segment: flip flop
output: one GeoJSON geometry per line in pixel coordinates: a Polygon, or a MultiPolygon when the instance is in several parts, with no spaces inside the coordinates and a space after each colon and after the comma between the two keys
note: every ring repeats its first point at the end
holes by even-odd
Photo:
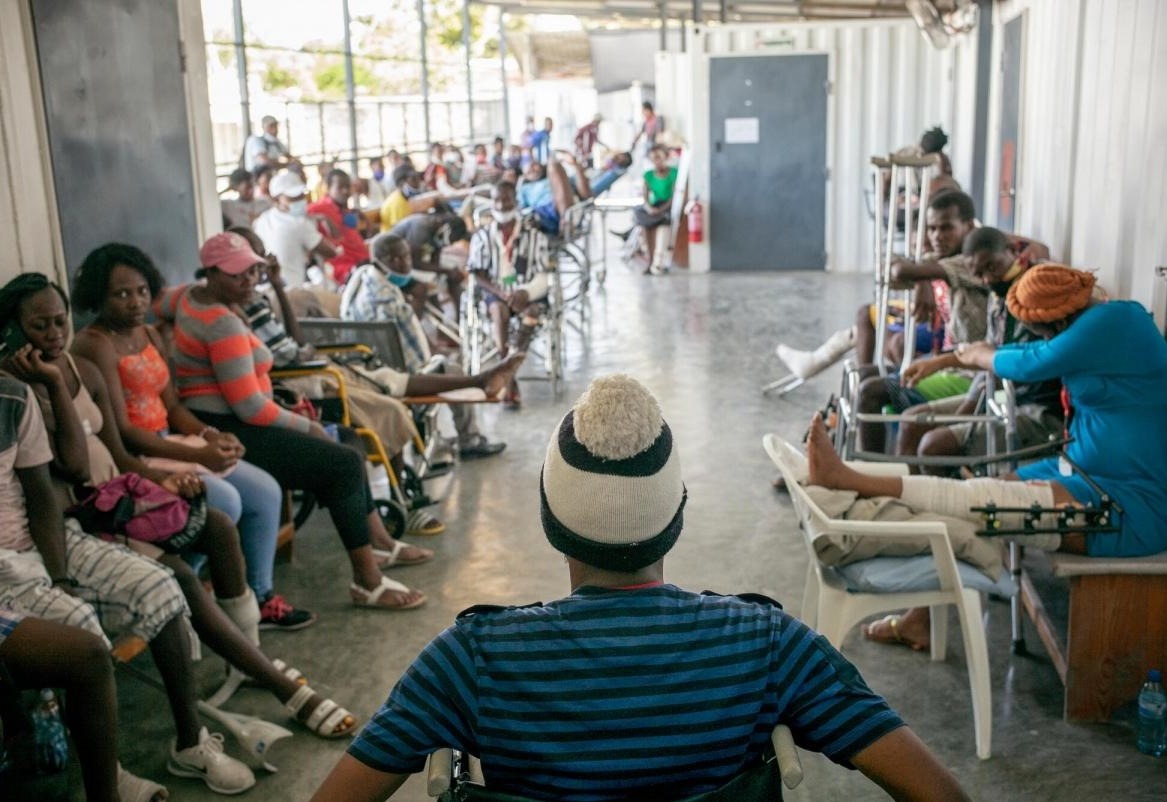
{"type": "Polygon", "coordinates": [[[877,643],[906,646],[915,651],[921,651],[928,648],[929,644],[914,643],[904,638],[899,631],[900,615],[891,614],[871,624],[865,625],[860,629],[865,638],[877,643]],[[887,624],[891,636],[876,635],[873,629],[881,624],[887,624]]]}
{"type": "Polygon", "coordinates": [[[433,554],[408,560],[399,557],[401,552],[413,545],[397,539],[392,548],[385,550],[374,548],[372,549],[374,556],[382,570],[394,567],[415,565],[427,562],[433,558],[433,554]]]}
{"type": "Polygon", "coordinates": [[[414,609],[424,604],[427,599],[424,595],[412,602],[390,606],[379,605],[379,599],[387,592],[409,593],[411,589],[397,581],[382,577],[379,585],[373,590],[366,589],[355,583],[350,583],[350,591],[360,597],[352,600],[355,606],[373,608],[386,611],[402,611],[414,609]]]}

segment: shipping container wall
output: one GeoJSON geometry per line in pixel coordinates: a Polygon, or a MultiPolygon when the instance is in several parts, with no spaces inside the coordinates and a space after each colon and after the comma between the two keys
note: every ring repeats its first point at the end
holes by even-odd
{"type": "MultiPolygon", "coordinates": [[[[998,55],[1004,25],[1024,14],[1021,129],[1017,183],[1017,231],[1047,241],[1054,256],[1076,266],[1098,270],[1101,282],[1114,295],[1153,304],[1156,266],[1167,265],[1167,87],[1167,2],[1152,0],[1015,0],[995,6],[995,49],[998,55]]],[[[989,164],[986,197],[996,198],[997,135],[1000,73],[995,71],[991,103],[989,164]]]]}
{"type": "MultiPolygon", "coordinates": [[[[917,141],[924,130],[938,124],[950,135],[949,152],[957,180],[967,187],[972,165],[975,97],[976,33],[960,37],[950,49],[935,50],[909,19],[853,22],[725,26],[700,31],[688,40],[695,45],[688,54],[658,54],[658,88],[676,86],[678,96],[658,99],[661,113],[678,121],[695,154],[709,153],[708,59],[719,55],[818,52],[829,54],[831,88],[828,117],[827,269],[842,272],[870,271],[872,267],[872,220],[867,193],[871,186],[870,156],[883,155],[917,141]],[[673,79],[659,75],[659,71],[674,71],[673,79]]],[[[708,198],[709,160],[698,158],[692,167],[691,190],[708,198]]],[[[691,262],[695,270],[708,269],[708,247],[700,246],[692,250],[691,262]]]]}

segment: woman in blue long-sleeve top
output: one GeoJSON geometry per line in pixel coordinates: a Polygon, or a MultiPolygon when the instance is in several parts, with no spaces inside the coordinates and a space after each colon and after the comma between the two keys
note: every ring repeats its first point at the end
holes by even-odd
{"type": "MultiPolygon", "coordinates": [[[[1096,301],[1093,274],[1058,265],[1040,265],[1029,269],[1010,289],[1007,301],[1010,313],[1044,340],[996,348],[985,342],[966,345],[957,351],[962,363],[1021,383],[1060,378],[1070,410],[1066,455],[1122,508],[1118,533],[1076,534],[1026,537],[1026,545],[1106,557],[1136,557],[1167,551],[1167,343],[1145,308],[1133,301],[1096,301]]],[[[813,424],[808,451],[811,484],[856,491],[862,497],[893,496],[915,509],[975,520],[980,516],[969,509],[993,503],[1000,507],[1098,505],[1100,494],[1081,474],[1064,469],[1058,457],[1042,460],[1019,468],[1014,479],[947,480],[934,477],[873,477],[851,470],[838,459],[820,422],[813,424]]],[[[927,608],[918,615],[893,616],[868,628],[868,637],[921,647],[927,643],[927,608]]],[[[1005,527],[1021,527],[1022,515],[1013,520],[1002,518],[1005,527]]],[[[1054,524],[1057,517],[1049,514],[1039,524],[1054,524]]]]}

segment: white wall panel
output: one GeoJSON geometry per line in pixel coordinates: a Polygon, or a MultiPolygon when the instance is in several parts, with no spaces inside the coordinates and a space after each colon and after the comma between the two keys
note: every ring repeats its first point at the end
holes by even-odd
{"type": "Polygon", "coordinates": [[[44,127],[36,59],[27,4],[22,0],[0,0],[0,233],[0,286],[22,272],[42,272],[64,284],[65,271],[61,270],[60,241],[56,226],[56,205],[44,139],[44,127]]]}
{"type": "MultiPolygon", "coordinates": [[[[971,171],[976,44],[975,35],[961,39],[957,46],[940,52],[930,46],[910,20],[862,20],[849,22],[727,26],[706,30],[688,40],[694,44],[689,54],[670,54],[669,58],[689,59],[692,68],[688,97],[676,101],[686,108],[677,116],[685,119],[684,134],[696,153],[708,153],[708,60],[711,56],[751,53],[823,52],[829,54],[832,89],[828,114],[828,165],[832,176],[827,195],[828,269],[845,272],[870,270],[872,228],[863,194],[871,184],[869,159],[916,141],[923,130],[940,124],[951,137],[949,151],[957,180],[967,185],[971,171]]],[[[692,190],[708,199],[708,160],[699,159],[692,172],[692,190]]],[[[700,245],[690,250],[694,270],[708,269],[708,249],[700,245]]],[[[659,69],[670,68],[658,60],[659,69]]]]}
{"type": "MultiPolygon", "coordinates": [[[[1103,284],[1114,294],[1151,304],[1155,266],[1167,264],[1167,71],[1167,0],[1016,0],[996,6],[994,40],[999,44],[1004,23],[1026,13],[1023,62],[1022,120],[1017,189],[1017,231],[1047,241],[1054,256],[1082,268],[1096,269],[1103,284]]],[[[998,161],[996,105],[1000,94],[1000,74],[995,72],[990,130],[990,156],[985,197],[995,198],[998,161]]]]}

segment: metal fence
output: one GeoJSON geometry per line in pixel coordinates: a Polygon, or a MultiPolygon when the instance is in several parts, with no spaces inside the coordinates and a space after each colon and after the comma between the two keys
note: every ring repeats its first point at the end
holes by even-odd
{"type": "MultiPolygon", "coordinates": [[[[355,101],[356,137],[357,149],[354,154],[351,145],[348,101],[297,102],[289,101],[255,108],[256,119],[269,114],[280,121],[280,137],[294,156],[307,166],[334,160],[340,165],[386,153],[390,149],[412,154],[425,154],[430,143],[425,139],[424,102],[421,96],[401,96],[390,98],[355,101]]],[[[430,138],[434,141],[457,144],[464,147],[488,142],[505,131],[506,113],[503,98],[479,95],[474,98],[472,131],[469,104],[465,98],[430,96],[430,138]]],[[[222,179],[239,166],[246,135],[240,123],[215,123],[213,132],[217,174],[222,179]]]]}

